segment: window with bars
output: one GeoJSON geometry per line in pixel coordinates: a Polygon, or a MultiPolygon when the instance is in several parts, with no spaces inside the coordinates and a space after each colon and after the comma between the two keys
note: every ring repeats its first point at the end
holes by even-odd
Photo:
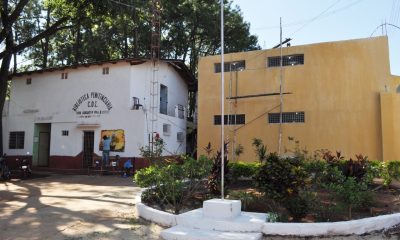
{"type": "Polygon", "coordinates": [[[102,70],[102,74],[104,75],[108,75],[109,73],[109,67],[104,67],[102,70]]]}
{"type": "Polygon", "coordinates": [[[61,72],[61,79],[68,79],[68,73],[67,72],[63,72],[62,74],[61,72]]]}
{"type": "Polygon", "coordinates": [[[62,136],[68,136],[69,135],[69,131],[67,130],[62,130],[62,136]]]}
{"type": "Polygon", "coordinates": [[[31,85],[32,81],[32,78],[27,78],[26,81],[26,85],[31,85]]]}
{"type": "Polygon", "coordinates": [[[171,132],[171,125],[169,124],[163,124],[163,135],[166,136],[170,136],[171,132]]]}
{"type": "MultiPolygon", "coordinates": [[[[303,112],[283,112],[282,115],[282,123],[304,123],[305,121],[305,113],[303,112]]],[[[280,123],[280,113],[269,113],[268,116],[268,122],[273,124],[276,123],[280,123]]]]}
{"type": "MultiPolygon", "coordinates": [[[[245,69],[246,66],[245,61],[246,60],[242,60],[238,61],[226,62],[224,64],[224,72],[228,72],[233,71],[245,69]]],[[[216,73],[220,73],[221,71],[221,63],[215,63],[214,66],[214,72],[216,73]]]]}
{"type": "Polygon", "coordinates": [[[178,118],[183,119],[184,119],[184,106],[179,104],[177,105],[178,107],[178,118]]]}
{"type": "MultiPolygon", "coordinates": [[[[282,66],[287,66],[304,65],[304,54],[297,54],[295,55],[288,55],[282,56],[282,66]]],[[[281,57],[279,56],[275,56],[273,57],[268,57],[268,67],[280,67],[280,61],[281,57]]]]}
{"type": "MultiPolygon", "coordinates": [[[[245,114],[238,114],[236,115],[224,115],[224,124],[227,125],[236,125],[245,124],[245,114]]],[[[221,115],[214,115],[214,125],[221,125],[221,115]]]]}
{"type": "Polygon", "coordinates": [[[183,132],[177,132],[177,142],[183,142],[184,140],[185,135],[184,134],[183,132]]]}
{"type": "Polygon", "coordinates": [[[22,131],[16,131],[14,132],[10,132],[9,137],[9,149],[23,149],[24,147],[24,137],[25,133],[22,131]]]}

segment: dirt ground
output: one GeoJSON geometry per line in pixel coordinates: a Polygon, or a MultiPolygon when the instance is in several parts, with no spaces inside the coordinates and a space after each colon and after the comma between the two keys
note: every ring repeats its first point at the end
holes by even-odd
{"type": "MultiPolygon", "coordinates": [[[[9,182],[0,181],[0,240],[47,239],[79,240],[106,239],[143,239],[158,240],[160,231],[164,228],[152,223],[136,218],[134,211],[134,197],[139,190],[130,178],[122,178],[118,176],[55,175],[54,175],[26,180],[13,180],[9,182]]],[[[393,228],[391,234],[379,233],[370,234],[365,236],[349,236],[330,238],[296,238],[269,236],[263,238],[267,240],[302,239],[323,240],[327,239],[344,240],[400,239],[399,230],[393,228]]]]}

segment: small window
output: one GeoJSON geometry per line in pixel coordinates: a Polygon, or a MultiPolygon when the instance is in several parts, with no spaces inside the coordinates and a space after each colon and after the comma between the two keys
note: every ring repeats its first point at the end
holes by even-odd
{"type": "MultiPolygon", "coordinates": [[[[282,123],[304,123],[305,121],[305,113],[303,112],[283,112],[282,115],[282,123]]],[[[280,113],[269,113],[268,116],[268,122],[273,124],[274,123],[280,123],[280,113]]]]}
{"type": "Polygon", "coordinates": [[[61,72],[61,79],[68,79],[68,73],[67,72],[63,72],[62,74],[61,72]]]}
{"type": "Polygon", "coordinates": [[[24,137],[25,133],[22,131],[18,131],[14,132],[10,132],[9,137],[9,149],[24,149],[24,137]]]}
{"type": "Polygon", "coordinates": [[[177,132],[177,142],[183,142],[184,140],[184,133],[182,132],[177,132]]]}
{"type": "MultiPolygon", "coordinates": [[[[241,60],[239,61],[225,62],[224,65],[224,72],[236,71],[243,70],[244,70],[246,66],[245,64],[245,60],[241,60]]],[[[221,63],[215,63],[214,66],[214,72],[216,73],[220,73],[221,71],[221,63]]]]}
{"type": "MultiPolygon", "coordinates": [[[[224,124],[227,125],[238,125],[245,124],[245,114],[238,114],[236,115],[224,115],[224,124]]],[[[221,125],[221,115],[214,115],[214,125],[221,125]]]]}
{"type": "Polygon", "coordinates": [[[31,85],[32,79],[31,78],[27,78],[26,81],[26,85],[31,85]]]}
{"type": "Polygon", "coordinates": [[[102,72],[103,75],[108,75],[109,73],[109,67],[103,67],[102,72]]]}
{"type": "Polygon", "coordinates": [[[179,104],[177,106],[178,114],[178,118],[183,119],[184,119],[184,106],[179,104]]]}
{"type": "Polygon", "coordinates": [[[171,133],[171,125],[169,124],[163,124],[163,135],[165,136],[169,136],[171,133]]]}
{"type": "Polygon", "coordinates": [[[62,130],[62,136],[68,136],[69,135],[69,131],[67,130],[62,130]]]}
{"type": "MultiPolygon", "coordinates": [[[[294,55],[288,55],[282,56],[282,66],[289,66],[300,65],[304,65],[304,54],[298,54],[294,55]]],[[[268,67],[280,67],[281,56],[275,56],[273,57],[268,57],[268,67]]]]}

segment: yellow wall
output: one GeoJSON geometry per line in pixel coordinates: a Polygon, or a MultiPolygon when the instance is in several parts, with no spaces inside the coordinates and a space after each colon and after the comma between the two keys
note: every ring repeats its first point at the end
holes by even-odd
{"type": "MultiPolygon", "coordinates": [[[[284,123],[282,129],[283,149],[293,149],[294,145],[287,137],[293,137],[300,142],[300,146],[310,152],[320,149],[339,150],[348,158],[360,153],[372,159],[383,159],[383,137],[393,138],[382,132],[391,130],[382,128],[381,116],[391,119],[390,114],[381,114],[381,100],[390,102],[380,92],[395,92],[396,80],[400,85],[400,79],[390,75],[388,49],[388,42],[386,37],[373,38],[316,44],[283,48],[283,55],[296,54],[304,54],[304,65],[288,66],[283,68],[284,91],[293,93],[284,97],[283,112],[305,111],[305,123],[284,123]]],[[[225,126],[226,137],[231,143],[233,138],[232,131],[237,127],[236,142],[244,147],[244,153],[238,159],[242,161],[257,161],[251,142],[253,138],[261,138],[272,153],[278,151],[279,124],[268,124],[268,112],[279,112],[279,96],[238,99],[236,105],[225,100],[225,114],[246,114],[246,125],[225,126]]],[[[279,49],[257,51],[227,54],[224,61],[246,60],[246,70],[238,72],[225,72],[225,95],[229,97],[229,84],[232,79],[233,96],[236,89],[236,75],[238,96],[244,95],[279,92],[280,67],[267,68],[267,57],[280,55],[279,49]]],[[[214,115],[221,115],[220,104],[220,73],[214,73],[214,63],[220,63],[220,56],[200,57],[199,66],[198,118],[198,154],[205,154],[204,148],[210,141],[214,149],[220,148],[220,125],[214,125],[214,115]]],[[[400,159],[400,148],[398,152],[391,150],[386,154],[392,158],[400,159]]],[[[400,121],[400,110],[392,115],[400,121]]],[[[393,106],[398,103],[400,108],[400,98],[395,98],[393,106]]],[[[386,112],[391,112],[392,107],[386,105],[386,112]]],[[[399,145],[394,140],[392,149],[399,145]]]]}

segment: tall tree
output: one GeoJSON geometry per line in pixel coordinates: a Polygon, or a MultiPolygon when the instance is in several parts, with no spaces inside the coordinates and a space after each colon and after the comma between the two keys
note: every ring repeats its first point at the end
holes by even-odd
{"type": "MultiPolygon", "coordinates": [[[[90,0],[71,0],[64,2],[61,0],[49,0],[45,3],[50,4],[60,7],[62,3],[70,9],[70,14],[68,16],[67,14],[55,20],[51,25],[49,24],[47,28],[28,37],[26,39],[22,38],[18,39],[18,41],[14,41],[15,30],[19,28],[17,23],[30,1],[28,0],[3,0],[1,5],[0,12],[1,27],[0,34],[0,58],[1,62],[0,71],[0,112],[3,111],[4,104],[7,93],[7,84],[8,82],[11,59],[14,54],[21,52],[37,43],[43,39],[51,36],[57,32],[69,26],[66,25],[72,17],[80,17],[73,14],[77,9],[89,7],[90,0]],[[75,11],[71,11],[73,8],[75,11]]],[[[0,140],[0,155],[3,155],[3,138],[1,136],[0,140]]],[[[2,119],[0,119],[0,137],[2,134],[2,119]]]]}

